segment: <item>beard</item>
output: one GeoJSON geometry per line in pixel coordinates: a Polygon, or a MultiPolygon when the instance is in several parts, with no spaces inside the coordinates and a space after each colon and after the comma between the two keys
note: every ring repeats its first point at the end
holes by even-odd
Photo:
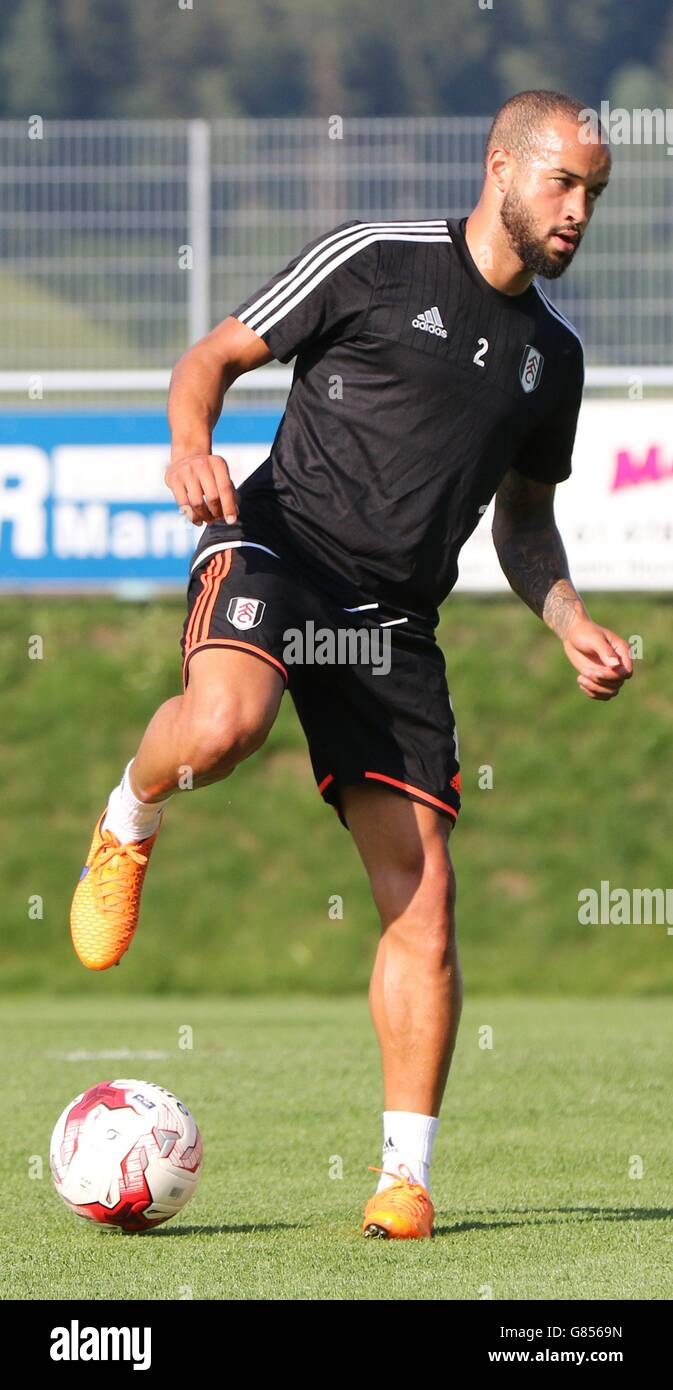
{"type": "Polygon", "coordinates": [[[557,252],[551,255],[545,248],[545,242],[536,232],[535,226],[529,209],[516,190],[510,189],[505,195],[502,204],[500,214],[510,245],[526,269],[548,279],[555,279],[561,276],[572,262],[577,246],[569,248],[567,252],[557,252]]]}

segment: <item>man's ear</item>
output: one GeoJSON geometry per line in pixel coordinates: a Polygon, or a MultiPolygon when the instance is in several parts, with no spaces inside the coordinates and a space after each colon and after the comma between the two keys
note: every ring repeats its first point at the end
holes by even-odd
{"type": "Polygon", "coordinates": [[[489,180],[494,183],[500,193],[504,194],[508,189],[512,157],[508,150],[495,148],[488,154],[486,173],[489,180]]]}

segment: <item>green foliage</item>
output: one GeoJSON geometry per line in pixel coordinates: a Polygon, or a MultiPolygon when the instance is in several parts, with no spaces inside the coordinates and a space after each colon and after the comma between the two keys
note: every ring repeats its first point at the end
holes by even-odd
{"type": "Polygon", "coordinates": [[[35,113],[52,117],[58,115],[67,105],[68,99],[53,17],[53,9],[48,0],[21,0],[20,4],[14,7],[14,20],[0,52],[1,87],[4,91],[4,108],[7,115],[29,115],[35,113]]]}
{"type": "Polygon", "coordinates": [[[37,109],[44,115],[79,117],[119,116],[328,115],[484,114],[518,89],[552,85],[583,95],[591,105],[622,86],[623,69],[636,65],[652,93],[648,105],[664,90],[673,101],[672,25],[669,0],[643,0],[639,6],[614,5],[614,0],[569,0],[561,9],[550,0],[514,0],[506,6],[467,0],[448,6],[439,0],[396,0],[395,5],[377,7],[363,0],[227,0],[227,4],[179,6],[176,0],[14,0],[0,18],[0,46],[4,43],[6,81],[0,89],[0,114],[22,116],[37,109]]]}
{"type": "MultiPolygon", "coordinates": [[[[590,603],[595,616],[627,637],[642,635],[645,650],[633,680],[611,704],[593,703],[580,694],[559,643],[517,599],[451,598],[444,607],[440,632],[461,742],[463,811],[451,841],[459,888],[458,918],[464,971],[469,992],[670,993],[672,940],[664,926],[579,926],[578,892],[608,879],[613,887],[670,887],[671,600],[603,594],[590,603]],[[493,790],[480,790],[480,768],[493,768],[493,790]]],[[[125,993],[311,991],[325,995],[366,989],[378,931],[367,882],[350,837],[317,794],[300,728],[288,695],[267,744],[223,783],[194,793],[178,793],[171,803],[147,878],[141,925],[121,968],[105,973],[97,986],[107,1000],[125,993]],[[336,893],[343,898],[343,919],[329,917],[329,899],[336,893]]],[[[92,827],[157,704],[180,691],[178,640],[184,612],[179,598],[132,607],[109,599],[42,600],[25,597],[0,604],[1,646],[4,892],[0,904],[5,988],[72,994],[90,992],[91,978],[74,957],[68,934],[69,901],[89,844],[92,827]],[[44,638],[44,659],[27,659],[31,634],[44,638]],[[29,916],[28,900],[36,894],[44,899],[43,918],[29,916]]]]}

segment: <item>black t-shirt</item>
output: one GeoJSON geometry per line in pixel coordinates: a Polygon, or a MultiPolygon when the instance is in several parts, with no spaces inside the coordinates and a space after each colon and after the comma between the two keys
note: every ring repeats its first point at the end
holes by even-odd
{"type": "Polygon", "coordinates": [[[510,466],[532,478],[553,483],[568,478],[583,383],[583,351],[577,334],[535,282],[520,296],[508,296],[488,284],[466,246],[463,220],[347,222],[314,240],[234,312],[284,363],[296,356],[292,388],[268,459],[240,487],[241,535],[283,553],[346,604],[377,603],[381,609],[436,623],[438,606],[456,583],[458,555],[510,466]]]}

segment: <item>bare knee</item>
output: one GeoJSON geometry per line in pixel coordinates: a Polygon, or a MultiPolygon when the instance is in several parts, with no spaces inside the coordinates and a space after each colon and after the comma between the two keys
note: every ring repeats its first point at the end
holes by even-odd
{"type": "Polygon", "coordinates": [[[388,938],[402,949],[412,952],[416,960],[422,960],[428,968],[445,968],[455,952],[455,915],[456,887],[455,874],[446,843],[439,835],[431,845],[419,846],[418,855],[401,868],[382,873],[378,881],[372,879],[372,890],[381,914],[382,926],[388,938]]]}
{"type": "Polygon", "coordinates": [[[271,723],[265,710],[261,710],[252,702],[247,704],[237,699],[221,698],[207,706],[192,704],[185,695],[185,706],[181,722],[178,753],[180,763],[190,768],[196,780],[206,778],[214,780],[226,776],[241,762],[261,747],[267,737],[271,723]]]}

